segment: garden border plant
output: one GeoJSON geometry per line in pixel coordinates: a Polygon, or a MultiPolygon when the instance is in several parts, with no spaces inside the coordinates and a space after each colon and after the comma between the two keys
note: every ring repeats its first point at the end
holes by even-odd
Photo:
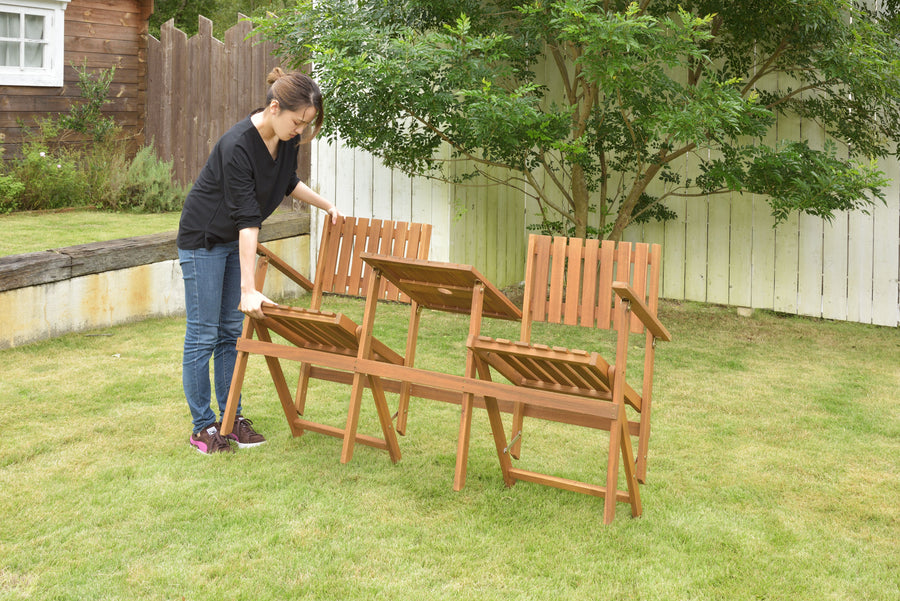
{"type": "MultiPolygon", "coordinates": [[[[90,71],[86,65],[79,67],[73,65],[78,74],[81,101],[72,105],[67,113],[38,119],[32,128],[20,121],[24,137],[20,156],[10,156],[0,161],[0,214],[24,210],[40,210],[89,206],[104,210],[146,212],[180,211],[187,189],[172,178],[172,161],[162,161],[155,153],[152,142],[135,150],[133,139],[126,138],[113,118],[102,114],[102,108],[108,101],[109,88],[115,74],[115,67],[90,71]]],[[[0,145],[0,159],[4,149],[0,145]]]]}

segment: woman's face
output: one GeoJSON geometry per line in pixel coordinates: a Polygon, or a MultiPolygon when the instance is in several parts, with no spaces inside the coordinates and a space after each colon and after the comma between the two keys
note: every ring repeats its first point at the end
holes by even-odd
{"type": "MultiPolygon", "coordinates": [[[[284,109],[278,107],[275,113],[272,123],[276,134],[279,139],[285,141],[292,139],[304,133],[309,128],[316,118],[316,111],[314,107],[310,106],[296,111],[284,109]]],[[[274,105],[278,101],[273,101],[274,105]]]]}

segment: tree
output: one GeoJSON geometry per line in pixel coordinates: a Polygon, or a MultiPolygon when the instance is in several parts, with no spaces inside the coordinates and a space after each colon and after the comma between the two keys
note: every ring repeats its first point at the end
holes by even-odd
{"type": "Polygon", "coordinates": [[[328,98],[327,134],[339,134],[346,144],[366,150],[407,173],[461,182],[478,175],[521,189],[538,201],[546,224],[580,236],[600,234],[617,240],[630,223],[675,217],[662,201],[673,196],[712,195],[733,190],[767,195],[777,223],[796,210],[830,219],[836,211],[869,208],[887,182],[874,161],[895,152],[900,129],[900,55],[896,41],[896,2],[880,12],[857,6],[850,0],[646,0],[630,3],[605,0],[299,0],[293,10],[256,22],[294,66],[309,63],[328,98]],[[778,115],[800,117],[819,123],[834,141],[814,149],[803,139],[766,142],[778,115]],[[695,177],[685,178],[673,167],[691,152],[699,166],[695,177]],[[561,84],[548,87],[535,73],[542,63],[555,70],[561,84]],[[590,211],[599,211],[599,229],[588,226],[590,211]]]}
{"type": "Polygon", "coordinates": [[[154,11],[149,20],[149,32],[159,38],[161,25],[172,18],[176,27],[190,36],[198,33],[199,22],[198,17],[202,15],[213,22],[214,36],[220,39],[224,38],[225,32],[237,23],[239,14],[249,15],[260,14],[269,9],[283,9],[288,2],[281,0],[155,0],[154,11]]]}
{"type": "Polygon", "coordinates": [[[154,0],[154,11],[150,17],[149,24],[150,33],[156,37],[160,36],[160,26],[170,19],[174,20],[175,26],[189,35],[195,35],[198,30],[198,15],[206,16],[212,13],[215,7],[215,0],[154,0]]]}

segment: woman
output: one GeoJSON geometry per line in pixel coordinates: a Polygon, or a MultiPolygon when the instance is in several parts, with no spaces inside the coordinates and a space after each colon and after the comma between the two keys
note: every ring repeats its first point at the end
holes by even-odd
{"type": "MultiPolygon", "coordinates": [[[[220,433],[220,423],[211,407],[209,360],[213,356],[215,393],[220,416],[224,414],[236,358],[236,342],[241,333],[244,314],[261,319],[261,304],[269,301],[255,286],[254,272],[258,234],[263,221],[289,196],[326,211],[335,223],[340,215],[335,206],[302,183],[296,174],[299,143],[307,143],[320,132],[323,120],[322,95],[316,83],[303,73],[287,74],[277,67],[268,77],[269,88],[265,108],[257,110],[234,126],[220,138],[188,195],[182,212],[177,239],[180,264],[183,272],[187,321],[183,360],[183,386],[194,424],[189,443],[202,453],[233,452],[231,445],[220,433]]],[[[242,416],[240,402],[231,437],[240,448],[265,443],[265,438],[252,428],[252,422],[242,416]]]]}

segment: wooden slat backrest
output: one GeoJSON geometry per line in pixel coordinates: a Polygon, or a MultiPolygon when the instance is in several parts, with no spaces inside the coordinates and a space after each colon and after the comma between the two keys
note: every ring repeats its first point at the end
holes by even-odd
{"type": "MultiPolygon", "coordinates": [[[[368,252],[414,259],[428,259],[432,226],[427,224],[361,218],[345,217],[333,224],[327,219],[321,242],[314,285],[312,309],[320,308],[322,293],[330,293],[359,297],[364,296],[371,270],[358,256],[363,252],[368,252]]],[[[387,280],[383,280],[378,299],[409,302],[408,298],[387,280]]]]}
{"type": "MultiPolygon", "coordinates": [[[[526,283],[521,341],[530,341],[531,321],[537,321],[609,329],[613,327],[613,309],[615,301],[612,285],[614,281],[626,282],[634,289],[638,297],[644,300],[655,316],[658,305],[658,284],[661,253],[659,245],[639,243],[604,241],[532,235],[529,240],[526,270],[526,283]]],[[[643,330],[638,318],[633,318],[630,331],[638,333],[643,330]]]]}

